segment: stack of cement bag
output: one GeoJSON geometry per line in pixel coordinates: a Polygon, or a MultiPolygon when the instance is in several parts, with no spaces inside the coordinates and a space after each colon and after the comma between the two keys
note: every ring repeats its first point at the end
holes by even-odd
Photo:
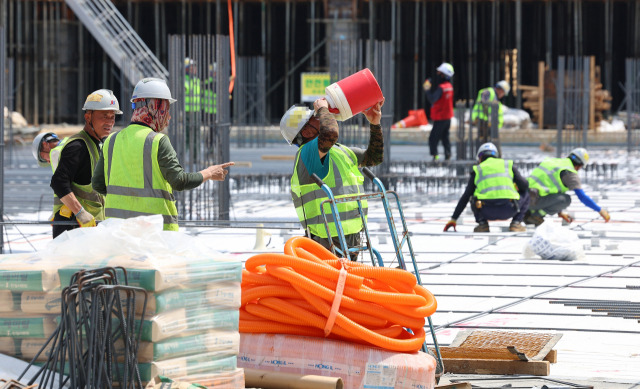
{"type": "MultiPolygon", "coordinates": [[[[122,285],[126,273],[126,285],[143,288],[147,291],[146,308],[143,308],[144,294],[136,297],[136,313],[140,316],[145,311],[137,357],[141,381],[151,381],[159,375],[176,380],[221,388],[244,388],[244,371],[237,368],[237,356],[239,351],[238,310],[240,306],[242,263],[228,255],[222,254],[184,234],[162,231],[162,218],[154,216],[127,220],[109,220],[94,228],[76,229],[62,235],[41,252],[0,256],[0,352],[29,361],[38,354],[58,325],[61,311],[61,289],[70,284],[72,275],[79,270],[109,267],[118,268],[122,285]]],[[[37,359],[42,362],[48,360],[47,352],[42,352],[37,359]]]]}

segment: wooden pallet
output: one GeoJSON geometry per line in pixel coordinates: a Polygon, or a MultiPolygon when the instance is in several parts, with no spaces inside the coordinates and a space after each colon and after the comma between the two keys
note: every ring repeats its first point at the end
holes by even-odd
{"type": "Polygon", "coordinates": [[[499,375],[522,374],[541,376],[550,375],[550,363],[557,362],[557,352],[552,349],[562,336],[561,334],[503,331],[488,331],[470,330],[460,332],[449,347],[439,347],[443,360],[445,372],[457,374],[484,374],[499,375]]]}

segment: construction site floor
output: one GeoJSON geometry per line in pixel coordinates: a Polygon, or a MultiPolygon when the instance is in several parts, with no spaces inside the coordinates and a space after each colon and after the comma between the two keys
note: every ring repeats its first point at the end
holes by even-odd
{"type": "MultiPolygon", "coordinates": [[[[612,221],[605,223],[597,213],[581,204],[575,195],[569,210],[575,214],[575,222],[568,227],[576,233],[584,251],[584,258],[569,262],[524,257],[523,250],[535,231],[530,225],[523,233],[508,233],[508,221],[491,222],[491,233],[473,233],[474,221],[468,208],[458,222],[457,232],[442,232],[457,203],[457,198],[440,198],[430,193],[399,193],[412,237],[418,267],[423,283],[437,297],[438,309],[432,318],[440,347],[449,345],[460,331],[469,329],[554,332],[563,335],[554,348],[557,352],[557,363],[552,364],[549,379],[602,388],[640,388],[640,325],[637,306],[640,302],[640,171],[640,155],[594,149],[590,152],[592,160],[620,162],[618,179],[611,181],[596,181],[584,186],[585,192],[610,211],[612,221]],[[614,312],[594,310],[592,304],[579,309],[572,301],[592,301],[633,307],[614,312]]],[[[289,237],[303,234],[296,224],[296,215],[290,199],[285,196],[232,196],[231,219],[272,223],[273,229],[193,227],[181,228],[183,232],[219,243],[220,250],[231,252],[244,259],[261,252],[282,252],[284,243],[289,237]],[[288,227],[278,228],[279,223],[288,227]]],[[[51,191],[48,187],[49,170],[36,168],[26,148],[15,153],[14,166],[5,170],[5,200],[15,205],[6,214],[5,221],[45,221],[50,214],[51,191]]],[[[49,225],[5,225],[4,253],[12,253],[45,250],[51,238],[49,225]]],[[[387,266],[396,266],[382,206],[372,201],[369,205],[369,227],[373,244],[381,253],[387,266]]],[[[270,149],[260,150],[232,149],[232,159],[255,158],[253,167],[260,163],[260,154],[280,153],[270,149]]],[[[505,157],[539,157],[537,149],[504,148],[505,157]]],[[[425,149],[394,147],[391,155],[410,158],[409,153],[427,154],[425,149]]],[[[457,380],[487,378],[482,375],[453,375],[445,372],[439,384],[457,380]]],[[[499,386],[533,387],[515,377],[504,377],[499,386]]],[[[292,161],[279,161],[269,168],[291,167],[292,161]]],[[[559,217],[548,217],[546,223],[561,224],[559,217]]],[[[571,387],[547,382],[547,387],[571,387]]],[[[264,166],[251,168],[259,172],[264,166]]]]}

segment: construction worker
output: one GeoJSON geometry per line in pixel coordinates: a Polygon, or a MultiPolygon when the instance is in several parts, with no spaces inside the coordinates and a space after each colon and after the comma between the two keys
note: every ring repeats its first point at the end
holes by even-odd
{"type": "Polygon", "coordinates": [[[197,68],[193,59],[187,57],[184,61],[185,77],[184,75],[185,97],[185,112],[199,112],[201,109],[201,80],[196,76],[197,72],[197,68]]]}
{"type": "Polygon", "coordinates": [[[469,180],[465,190],[456,207],[451,219],[445,226],[444,231],[448,231],[452,227],[456,231],[457,220],[471,198],[471,207],[478,225],[474,228],[474,232],[490,232],[488,221],[493,220],[502,220],[512,218],[508,231],[519,232],[525,231],[526,227],[521,224],[529,204],[529,186],[526,180],[513,165],[513,161],[499,158],[497,147],[492,143],[484,143],[478,150],[477,156],[479,164],[473,166],[469,180]]]}
{"type": "Polygon", "coordinates": [[[52,132],[45,132],[37,135],[34,139],[32,145],[32,151],[33,155],[37,162],[40,167],[45,167],[49,166],[50,162],[50,153],[60,142],[60,140],[56,134],[52,132]]]}
{"type": "Polygon", "coordinates": [[[492,106],[498,106],[498,123],[497,130],[503,127],[503,116],[506,109],[500,102],[501,99],[509,94],[510,88],[508,81],[503,80],[498,82],[495,86],[482,89],[478,92],[478,96],[472,109],[472,114],[471,119],[473,123],[478,125],[478,142],[489,142],[491,137],[490,130],[490,123],[492,115],[492,106]]]}
{"type": "Polygon", "coordinates": [[[105,196],[105,217],[110,218],[129,218],[144,215],[159,214],[163,216],[165,230],[178,231],[178,217],[173,190],[181,191],[194,188],[209,180],[223,181],[228,173],[225,168],[232,166],[233,162],[210,166],[199,172],[188,173],[184,171],[167,136],[159,133],[168,127],[171,116],[169,112],[170,104],[175,102],[165,81],[157,78],[146,78],[138,82],[134,89],[131,101],[134,108],[130,125],[119,132],[109,136],[106,140],[92,180],[94,189],[105,196]]]}
{"type": "Polygon", "coordinates": [[[449,132],[452,116],[453,118],[453,87],[451,83],[451,79],[455,73],[453,67],[450,63],[443,62],[437,69],[436,78],[433,84],[430,79],[426,80],[423,85],[427,99],[431,105],[430,116],[433,123],[431,132],[429,138],[429,143],[430,153],[434,161],[439,160],[438,149],[438,144],[441,140],[444,150],[445,156],[445,160],[450,160],[451,156],[451,147],[449,139],[449,132]]]}
{"type": "MultiPolygon", "coordinates": [[[[363,184],[364,178],[357,167],[375,166],[383,162],[383,135],[380,123],[381,117],[381,108],[384,103],[384,99],[362,113],[370,123],[370,136],[368,148],[364,150],[353,147],[347,147],[338,143],[339,131],[336,119],[329,111],[327,101],[323,98],[314,101],[314,111],[304,106],[292,106],[283,116],[280,123],[282,135],[289,144],[298,146],[291,182],[292,199],[299,219],[311,238],[320,243],[326,248],[330,247],[320,208],[321,203],[328,198],[311,178],[314,173],[328,185],[336,196],[360,194],[364,193],[363,184]]],[[[363,228],[356,201],[338,204],[342,226],[349,247],[360,246],[360,233],[363,228]]],[[[330,229],[334,244],[340,247],[335,226],[331,222],[330,229]]],[[[351,253],[351,260],[357,260],[357,253],[351,253]]],[[[329,216],[330,210],[327,203],[324,209],[329,216]]],[[[363,207],[366,211],[367,204],[363,201],[363,207]]]]}
{"type": "MultiPolygon", "coordinates": [[[[41,134],[38,151],[38,162],[40,166],[46,166],[51,163],[53,174],[50,185],[54,192],[53,221],[76,221],[79,225],[52,225],[52,232],[54,239],[65,231],[80,227],[90,227],[96,225],[96,221],[104,220],[104,198],[92,189],[91,182],[92,175],[99,156],[102,141],[111,131],[115,123],[115,116],[122,113],[119,108],[119,103],[112,91],[105,89],[99,89],[88,95],[83,107],[85,123],[83,130],[76,134],[61,141],[52,133],[41,134]]],[[[34,141],[35,147],[38,137],[34,141]]]]}
{"type": "Polygon", "coordinates": [[[572,189],[583,204],[597,212],[607,223],[610,219],[609,212],[596,204],[582,189],[580,179],[577,172],[589,162],[589,156],[587,150],[583,148],[576,148],[565,158],[548,158],[542,161],[539,166],[534,169],[528,179],[531,199],[531,204],[524,218],[525,224],[531,224],[538,226],[544,222],[544,216],[548,214],[557,214],[569,224],[573,221],[570,215],[563,211],[571,204],[571,196],[565,193],[572,189]]]}

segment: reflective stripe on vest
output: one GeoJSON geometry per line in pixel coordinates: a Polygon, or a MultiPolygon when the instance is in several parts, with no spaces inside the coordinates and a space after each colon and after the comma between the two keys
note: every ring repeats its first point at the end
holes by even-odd
{"type": "Polygon", "coordinates": [[[491,117],[492,103],[496,104],[498,108],[498,128],[503,127],[503,118],[505,109],[498,99],[495,91],[493,87],[480,89],[476,100],[472,109],[472,113],[471,120],[479,119],[485,121],[490,121],[491,117]],[[482,96],[485,92],[489,92],[489,99],[483,100],[482,96]]]}
{"type": "Polygon", "coordinates": [[[516,191],[513,179],[513,172],[512,168],[513,162],[509,160],[505,160],[498,158],[487,158],[481,163],[473,167],[475,174],[475,181],[476,188],[474,194],[475,197],[482,200],[495,199],[519,199],[521,195],[516,191]]]}
{"type": "Polygon", "coordinates": [[[165,230],[178,230],[178,223],[177,210],[171,186],[163,177],[157,161],[158,147],[162,134],[155,133],[148,127],[132,124],[116,134],[110,135],[105,142],[104,167],[107,192],[105,210],[106,218],[130,218],[145,215],[154,215],[159,214],[163,216],[165,230]]]}
{"type": "Polygon", "coordinates": [[[569,190],[562,182],[560,175],[562,171],[567,170],[573,173],[577,173],[570,159],[568,158],[547,158],[539,166],[534,169],[528,179],[529,186],[538,190],[539,196],[543,197],[551,194],[564,193],[569,190]]]}
{"type": "MultiPolygon", "coordinates": [[[[305,165],[301,162],[300,155],[303,145],[299,150],[296,156],[293,176],[291,180],[291,192],[293,201],[298,217],[304,228],[308,228],[311,233],[322,238],[327,238],[327,234],[320,208],[321,203],[328,199],[324,191],[313,182],[305,165]]],[[[327,176],[323,178],[324,183],[331,188],[335,198],[339,198],[352,195],[364,194],[363,182],[364,178],[357,167],[357,158],[351,150],[337,143],[326,156],[329,160],[329,170],[327,176]]],[[[356,201],[343,203],[338,203],[337,206],[343,231],[347,235],[360,232],[363,227],[361,218],[356,201]]],[[[324,207],[331,236],[338,236],[330,206],[327,202],[324,207]]],[[[365,218],[368,206],[366,201],[362,201],[362,206],[365,218]]]]}
{"type": "MultiPolygon", "coordinates": [[[[90,213],[96,220],[100,221],[105,219],[104,210],[104,197],[92,188],[91,182],[85,185],[81,185],[72,181],[71,186],[72,192],[78,201],[86,211],[90,213]]],[[[90,166],[92,174],[99,156],[99,152],[97,146],[89,134],[83,130],[78,133],[70,137],[63,139],[50,153],[50,159],[52,170],[54,174],[59,164],[60,157],[65,147],[73,141],[78,140],[83,141],[90,155],[90,166]]],[[[53,211],[54,215],[64,206],[62,202],[54,192],[53,211]]]]}

